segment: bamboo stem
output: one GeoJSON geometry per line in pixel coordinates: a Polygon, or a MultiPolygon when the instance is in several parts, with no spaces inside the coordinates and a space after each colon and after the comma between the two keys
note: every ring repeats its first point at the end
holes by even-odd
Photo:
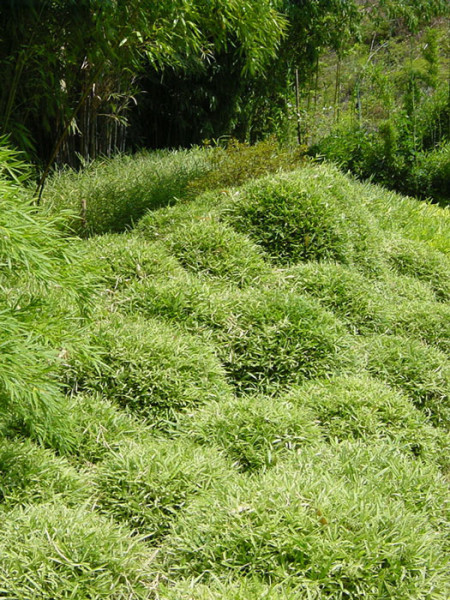
{"type": "Polygon", "coordinates": [[[95,70],[95,71],[80,99],[71,116],[67,121],[61,134],[55,145],[49,160],[43,173],[38,183],[35,194],[36,199],[36,203],[39,207],[41,200],[44,186],[52,165],[59,151],[69,132],[70,125],[77,116],[86,101],[91,89],[101,70],[102,66],[95,70]]]}
{"type": "Polygon", "coordinates": [[[300,97],[299,80],[299,76],[298,67],[295,70],[295,78],[296,100],[296,108],[297,128],[297,132],[298,144],[301,145],[302,141],[301,121],[300,110],[300,97]]]}

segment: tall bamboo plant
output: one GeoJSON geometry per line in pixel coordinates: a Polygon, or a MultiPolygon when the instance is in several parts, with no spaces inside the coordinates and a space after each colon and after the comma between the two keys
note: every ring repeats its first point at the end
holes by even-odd
{"type": "Polygon", "coordinates": [[[0,344],[0,427],[12,422],[39,441],[52,443],[64,449],[71,445],[70,435],[64,432],[63,396],[58,382],[59,372],[66,357],[75,346],[87,355],[90,349],[82,333],[83,323],[89,307],[87,299],[95,292],[90,274],[77,266],[78,256],[62,230],[64,218],[50,220],[42,214],[37,213],[24,187],[30,170],[6,144],[5,139],[0,138],[0,329],[2,333],[0,344]]]}
{"type": "Polygon", "coordinates": [[[215,51],[223,49],[232,41],[243,55],[243,68],[249,72],[259,69],[274,52],[283,30],[283,18],[274,9],[272,0],[264,0],[256,5],[248,0],[216,1],[214,12],[205,0],[155,2],[151,0],[131,0],[127,3],[116,0],[9,0],[0,4],[0,76],[4,84],[0,98],[0,130],[11,134],[14,142],[46,165],[42,183],[49,168],[56,161],[74,163],[77,153],[87,160],[98,154],[107,154],[116,146],[123,147],[123,127],[129,105],[133,100],[137,77],[145,61],[159,70],[168,65],[179,66],[194,57],[199,61],[212,60],[215,51]]]}

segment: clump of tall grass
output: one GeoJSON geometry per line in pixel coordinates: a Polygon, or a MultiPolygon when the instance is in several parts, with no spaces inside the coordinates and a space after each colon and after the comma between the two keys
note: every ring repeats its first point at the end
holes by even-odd
{"type": "Polygon", "coordinates": [[[144,417],[159,415],[168,416],[179,410],[230,394],[230,390],[225,380],[225,374],[212,349],[201,340],[161,321],[128,317],[118,314],[111,314],[97,323],[92,339],[99,349],[102,359],[101,364],[93,364],[73,356],[70,374],[73,389],[88,392],[99,392],[109,399],[144,417]]]}
{"type": "Polygon", "coordinates": [[[366,369],[375,376],[404,391],[412,400],[417,407],[424,411],[431,421],[437,425],[448,427],[450,423],[450,405],[449,401],[450,381],[450,364],[446,354],[417,340],[405,337],[392,335],[375,335],[364,338],[360,344],[360,350],[364,358],[366,369]]]}
{"type": "Polygon", "coordinates": [[[126,522],[129,527],[150,539],[155,540],[167,534],[179,515],[197,494],[204,494],[215,481],[225,485],[235,474],[232,469],[215,449],[203,449],[188,440],[172,440],[168,439],[152,440],[148,439],[144,445],[131,440],[122,444],[99,465],[95,477],[97,492],[96,502],[98,509],[108,515],[113,515],[116,520],[126,522]]]}
{"type": "Polygon", "coordinates": [[[188,195],[188,182],[209,170],[208,153],[204,150],[196,149],[188,151],[173,151],[145,152],[132,156],[123,155],[110,159],[97,160],[84,168],[82,172],[68,171],[56,172],[47,184],[43,200],[44,208],[54,214],[68,208],[76,215],[71,224],[73,230],[80,235],[88,235],[123,231],[138,221],[147,210],[164,206],[188,195]]]}
{"type": "Polygon", "coordinates": [[[364,444],[358,441],[306,448],[259,478],[236,478],[226,486],[218,486],[194,500],[181,515],[167,539],[161,558],[171,577],[197,576],[206,583],[212,580],[209,574],[258,577],[269,584],[296,585],[298,596],[339,599],[352,598],[383,599],[392,589],[399,600],[433,594],[440,600],[446,598],[447,567],[445,555],[445,529],[448,524],[446,509],[447,486],[444,478],[435,467],[404,456],[393,443],[364,444]]]}
{"type": "Polygon", "coordinates": [[[212,444],[219,448],[243,471],[251,472],[271,467],[288,454],[292,452],[300,452],[304,446],[317,443],[322,437],[313,411],[284,399],[253,395],[216,402],[211,402],[182,418],[178,426],[180,435],[187,435],[203,445],[212,444]]]}
{"type": "Polygon", "coordinates": [[[42,441],[58,437],[60,446],[70,446],[71,441],[65,438],[63,430],[55,426],[59,419],[60,390],[57,383],[57,371],[67,344],[77,344],[81,354],[90,350],[77,342],[80,327],[86,314],[87,297],[92,290],[88,275],[77,269],[78,254],[61,232],[64,217],[50,218],[38,212],[25,193],[22,174],[25,168],[12,151],[2,146],[0,150],[0,229],[0,327],[2,331],[0,377],[0,412],[22,421],[27,432],[42,441]],[[61,304],[55,319],[53,297],[59,297],[61,304]],[[76,304],[74,311],[61,308],[69,304],[76,304]],[[4,175],[11,172],[15,173],[15,179],[4,175]]]}
{"type": "Polygon", "coordinates": [[[61,600],[69,598],[87,598],[99,600],[121,600],[125,598],[148,599],[151,594],[155,573],[152,569],[153,552],[136,538],[131,537],[131,532],[123,526],[116,525],[109,519],[92,512],[83,507],[69,508],[59,502],[14,509],[1,514],[3,523],[0,533],[0,554],[2,558],[2,568],[0,572],[0,591],[5,598],[19,598],[23,600],[61,600]]]}

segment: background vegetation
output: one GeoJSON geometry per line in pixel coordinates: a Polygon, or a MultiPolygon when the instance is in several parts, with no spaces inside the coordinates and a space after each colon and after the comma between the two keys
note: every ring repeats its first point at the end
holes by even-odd
{"type": "Polygon", "coordinates": [[[6,0],[0,8],[0,75],[4,83],[0,95],[0,130],[38,166],[40,192],[49,171],[56,164],[80,167],[96,158],[131,149],[188,147],[210,140],[234,139],[252,144],[274,134],[280,142],[337,162],[342,168],[402,192],[447,203],[449,195],[449,159],[448,4],[443,0],[379,0],[375,2],[330,0],[265,0],[257,4],[245,0],[215,1],[213,10],[201,0],[158,3],[141,0],[128,2],[89,0],[6,0]]]}

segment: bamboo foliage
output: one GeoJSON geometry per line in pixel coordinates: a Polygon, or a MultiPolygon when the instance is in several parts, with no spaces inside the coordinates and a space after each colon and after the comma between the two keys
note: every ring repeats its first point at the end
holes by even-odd
{"type": "Polygon", "coordinates": [[[283,31],[283,18],[273,9],[271,0],[265,0],[256,6],[248,0],[217,1],[213,13],[203,0],[172,0],[162,3],[145,0],[120,1],[116,0],[9,0],[0,5],[0,77],[5,83],[0,93],[0,131],[12,134],[14,143],[45,164],[44,175],[55,162],[76,164],[80,159],[89,160],[100,154],[108,154],[125,147],[127,110],[135,100],[136,79],[145,61],[159,70],[168,65],[179,67],[194,56],[201,61],[212,59],[215,51],[225,48],[232,38],[242,57],[243,70],[256,72],[274,52],[283,31]]]}

